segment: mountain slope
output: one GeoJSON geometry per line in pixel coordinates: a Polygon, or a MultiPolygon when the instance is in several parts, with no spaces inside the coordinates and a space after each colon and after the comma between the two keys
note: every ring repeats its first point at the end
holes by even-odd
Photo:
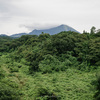
{"type": "Polygon", "coordinates": [[[21,37],[23,35],[29,35],[26,33],[21,33],[17,34],[14,34],[9,37],[17,38],[21,37]]]}
{"type": "Polygon", "coordinates": [[[6,37],[8,35],[4,34],[0,34],[0,37],[6,37]]]}
{"type": "Polygon", "coordinates": [[[72,31],[80,33],[78,31],[67,25],[62,24],[62,25],[52,28],[48,29],[40,30],[36,30],[36,29],[29,33],[31,35],[38,35],[42,33],[42,32],[45,33],[49,33],[51,35],[59,33],[63,31],[72,31]]]}
{"type": "Polygon", "coordinates": [[[79,32],[73,28],[67,25],[62,24],[62,25],[48,29],[38,30],[36,29],[31,32],[27,34],[28,33],[23,33],[15,34],[11,35],[11,37],[16,38],[18,38],[22,36],[23,35],[39,35],[43,32],[44,33],[50,33],[48,34],[53,35],[59,33],[63,31],[71,31],[81,33],[79,32]]]}

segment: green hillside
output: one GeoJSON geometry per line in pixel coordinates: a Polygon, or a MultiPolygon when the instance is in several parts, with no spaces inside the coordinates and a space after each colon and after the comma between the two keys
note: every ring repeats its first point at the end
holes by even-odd
{"type": "Polygon", "coordinates": [[[100,73],[99,75],[100,69],[100,32],[94,33],[93,32],[89,33],[85,32],[81,34],[79,33],[69,31],[67,32],[62,32],[54,35],[50,35],[46,33],[43,33],[38,36],[36,35],[25,35],[21,37],[16,39],[12,39],[0,37],[0,100],[99,100],[100,98],[100,73]]]}

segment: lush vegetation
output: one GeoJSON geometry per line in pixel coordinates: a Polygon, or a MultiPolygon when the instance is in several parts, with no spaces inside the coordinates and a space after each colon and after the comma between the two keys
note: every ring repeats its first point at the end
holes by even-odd
{"type": "Polygon", "coordinates": [[[10,44],[11,40],[13,40],[13,39],[7,36],[0,36],[0,53],[3,52],[8,51],[8,48],[10,44]]]}
{"type": "Polygon", "coordinates": [[[62,32],[54,35],[50,35],[46,33],[43,33],[38,36],[36,35],[25,35],[21,37],[16,39],[12,39],[9,37],[0,37],[0,100],[95,100],[93,99],[98,100],[100,99],[100,77],[99,73],[100,69],[100,31],[95,32],[95,27],[93,27],[92,26],[90,34],[84,31],[82,34],[74,32],[62,32]]]}

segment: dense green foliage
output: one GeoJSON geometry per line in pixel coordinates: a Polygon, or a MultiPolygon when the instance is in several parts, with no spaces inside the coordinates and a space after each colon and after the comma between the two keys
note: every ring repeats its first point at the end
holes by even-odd
{"type": "MultiPolygon", "coordinates": [[[[95,68],[100,65],[100,59],[99,61],[100,55],[100,38],[99,36],[97,37],[98,34],[91,34],[87,33],[85,34],[81,34],[73,32],[61,32],[61,33],[51,36],[48,34],[42,34],[38,36],[22,36],[21,38],[14,40],[15,41],[11,43],[9,49],[13,49],[14,51],[16,48],[16,51],[14,55],[14,59],[17,61],[23,59],[21,58],[25,58],[29,63],[30,69],[30,71],[40,71],[40,69],[41,69],[39,65],[41,65],[40,63],[47,62],[45,57],[48,57],[48,55],[50,59],[55,59],[59,65],[65,62],[67,64],[63,66],[60,68],[64,70],[64,66],[70,66],[69,63],[73,63],[73,58],[74,60],[75,58],[75,62],[80,66],[75,65],[81,69],[86,69],[87,67],[88,65],[88,69],[90,69],[89,67],[93,66],[95,68]],[[86,68],[84,68],[85,66],[86,68]],[[53,58],[50,58],[51,57],[53,58]]],[[[48,67],[50,65],[49,63],[48,67]]],[[[73,64],[71,65],[75,66],[73,64]]],[[[48,61],[48,58],[47,59],[48,61]]],[[[66,67],[65,68],[66,70],[66,67]]]]}
{"type": "Polygon", "coordinates": [[[97,73],[96,77],[97,75],[96,86],[97,91],[94,96],[96,99],[96,100],[100,100],[100,72],[98,73],[97,73]]]}
{"type": "Polygon", "coordinates": [[[99,66],[100,68],[100,32],[95,32],[95,28],[93,26],[91,29],[91,33],[83,32],[85,33],[81,34],[74,32],[68,31],[70,32],[62,32],[54,35],[50,35],[46,33],[43,33],[38,36],[36,35],[25,35],[21,37],[16,39],[12,39],[9,37],[0,37],[0,100],[92,100],[95,98],[98,100],[100,99],[100,75],[98,75],[98,79],[97,80],[95,76],[97,71],[100,71],[99,66]]]}
{"type": "Polygon", "coordinates": [[[8,50],[10,44],[10,41],[13,39],[7,36],[0,36],[0,53],[3,52],[9,51],[8,50]]]}

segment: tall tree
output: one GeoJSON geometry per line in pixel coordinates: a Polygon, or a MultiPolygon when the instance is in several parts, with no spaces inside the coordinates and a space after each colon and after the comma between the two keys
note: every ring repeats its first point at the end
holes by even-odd
{"type": "Polygon", "coordinates": [[[96,32],[96,28],[94,26],[90,29],[90,33],[93,34],[96,32]]]}

